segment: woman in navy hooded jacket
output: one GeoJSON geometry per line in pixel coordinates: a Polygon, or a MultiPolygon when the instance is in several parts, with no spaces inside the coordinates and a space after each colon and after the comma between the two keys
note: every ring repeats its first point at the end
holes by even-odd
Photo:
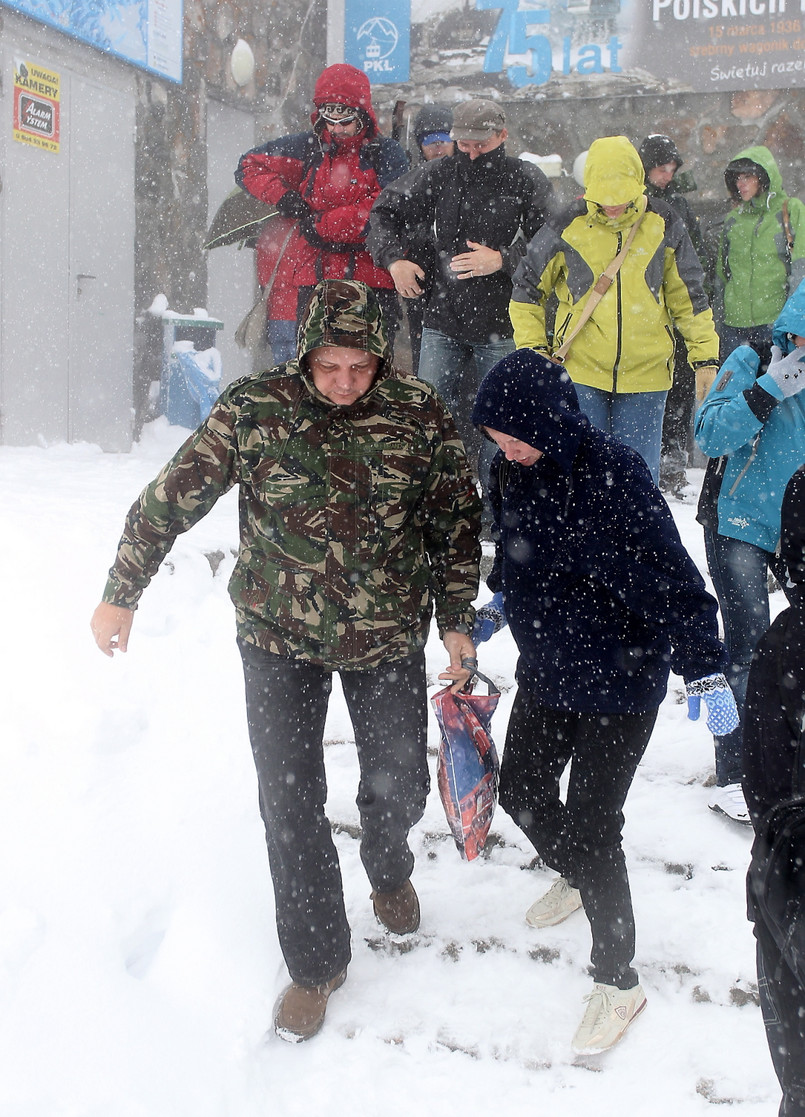
{"type": "MultiPolygon", "coordinates": [[[[488,583],[502,607],[520,653],[516,673],[518,685],[502,760],[499,801],[560,880],[528,911],[527,920],[534,927],[555,925],[582,905],[591,923],[593,992],[572,1046],[579,1052],[596,1052],[612,1046],[646,1002],[632,963],[635,946],[634,918],[621,836],[623,804],[651,733],[671,669],[689,684],[687,693],[706,697],[710,723],[722,705],[735,721],[734,703],[722,675],[727,658],[718,637],[716,604],[682,544],[670,512],[640,455],[595,427],[579,410],[575,389],[565,369],[532,350],[521,349],[497,364],[481,383],[472,418],[500,447],[491,468],[490,495],[497,535],[496,558],[488,583]],[[566,802],[560,801],[559,777],[572,760],[566,802]]],[[[484,638],[477,624],[474,640],[484,638]]]]}

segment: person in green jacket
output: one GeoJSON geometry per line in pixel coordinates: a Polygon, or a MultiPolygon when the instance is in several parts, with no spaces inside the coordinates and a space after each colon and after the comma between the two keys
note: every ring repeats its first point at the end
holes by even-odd
{"type": "Polygon", "coordinates": [[[788,197],[783,190],[780,171],[770,150],[763,146],[752,146],[738,153],[725,169],[725,183],[735,206],[725,220],[720,239],[716,268],[718,280],[723,289],[724,322],[721,331],[721,363],[740,345],[749,344],[758,352],[763,362],[769,363],[772,327],[788,297],[805,277],[805,205],[798,199],[788,197]]]}
{"type": "Polygon", "coordinates": [[[377,919],[390,933],[409,934],[419,926],[419,902],[410,879],[414,862],[407,835],[424,811],[429,782],[426,742],[427,704],[424,651],[433,612],[452,665],[440,675],[458,688],[470,677],[463,664],[476,655],[470,638],[479,573],[480,503],[453,420],[430,385],[394,369],[376,291],[357,281],[325,280],[317,286],[301,323],[297,359],[235,382],[222,393],[209,415],[131,506],[104,593],[90,623],[97,645],[107,656],[126,651],[137,602],[179,534],[191,528],[235,484],[240,490],[240,548],[228,589],[236,610],[238,641],[244,668],[248,722],[275,895],[279,941],[292,981],[278,1000],[273,1024],[279,1037],[292,1042],[308,1039],[322,1026],[329,996],[343,983],[352,952],[338,859],[327,815],[323,735],[333,673],[338,672],[355,733],[360,772],[357,802],[361,821],[361,854],[377,919]]]}

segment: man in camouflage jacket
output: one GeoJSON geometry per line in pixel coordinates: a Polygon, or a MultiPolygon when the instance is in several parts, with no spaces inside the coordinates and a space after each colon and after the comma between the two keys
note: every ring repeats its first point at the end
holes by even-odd
{"type": "Polygon", "coordinates": [[[432,387],[392,368],[380,310],[373,290],[355,281],[326,280],[317,287],[301,325],[298,359],[228,386],[202,424],[132,506],[92,629],[104,654],[125,650],[137,601],[179,534],[193,526],[233,484],[240,485],[240,550],[229,588],[236,609],[238,640],[244,664],[248,718],[275,895],[280,943],[292,980],[278,1003],[274,1027],[284,1039],[308,1039],[322,1024],[328,996],[343,982],[351,953],[338,861],[326,815],[323,730],[333,670],[339,672],[355,733],[360,769],[361,856],[372,886],[375,914],[390,931],[406,934],[419,926],[419,905],[410,879],[414,858],[407,841],[408,830],[423,814],[428,787],[424,650],[433,609],[452,665],[441,675],[459,687],[468,677],[461,660],[475,655],[470,638],[478,580],[480,505],[453,422],[432,387]]]}

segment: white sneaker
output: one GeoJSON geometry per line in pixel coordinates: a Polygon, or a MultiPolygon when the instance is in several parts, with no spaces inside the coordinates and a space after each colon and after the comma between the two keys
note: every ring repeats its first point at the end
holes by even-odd
{"type": "Polygon", "coordinates": [[[562,922],[575,911],[582,907],[582,902],[579,890],[570,886],[565,879],[560,877],[554,883],[548,891],[530,907],[526,914],[526,921],[531,927],[540,928],[556,925],[562,922]]]}
{"type": "Polygon", "coordinates": [[[741,784],[735,783],[714,788],[713,792],[708,803],[709,809],[722,814],[739,823],[752,825],[741,784]]]}
{"type": "Polygon", "coordinates": [[[587,1007],[572,1044],[573,1050],[579,1054],[595,1054],[610,1049],[619,1041],[630,1024],[645,1007],[646,1003],[645,995],[640,984],[628,990],[622,990],[615,986],[595,983],[591,994],[586,997],[587,1007]]]}

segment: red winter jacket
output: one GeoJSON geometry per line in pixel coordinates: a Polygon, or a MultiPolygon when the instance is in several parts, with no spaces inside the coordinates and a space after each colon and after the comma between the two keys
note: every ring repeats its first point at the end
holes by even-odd
{"type": "MultiPolygon", "coordinates": [[[[329,131],[318,124],[318,113],[313,114],[314,131],[281,137],[246,153],[241,159],[235,177],[239,186],[271,205],[280,204],[280,212],[291,212],[289,191],[300,195],[311,211],[292,232],[281,259],[269,301],[269,318],[297,319],[296,295],[299,287],[312,286],[324,278],[343,278],[359,280],[374,288],[390,290],[395,286],[388,272],[374,264],[364,245],[370,211],[382,188],[409,169],[405,153],[397,142],[379,135],[366,76],[353,67],[341,64],[327,68],[316,82],[314,104],[339,103],[361,108],[366,115],[366,127],[356,136],[334,140],[329,131]]],[[[261,260],[258,245],[258,273],[271,273],[274,267],[261,260]]]]}

